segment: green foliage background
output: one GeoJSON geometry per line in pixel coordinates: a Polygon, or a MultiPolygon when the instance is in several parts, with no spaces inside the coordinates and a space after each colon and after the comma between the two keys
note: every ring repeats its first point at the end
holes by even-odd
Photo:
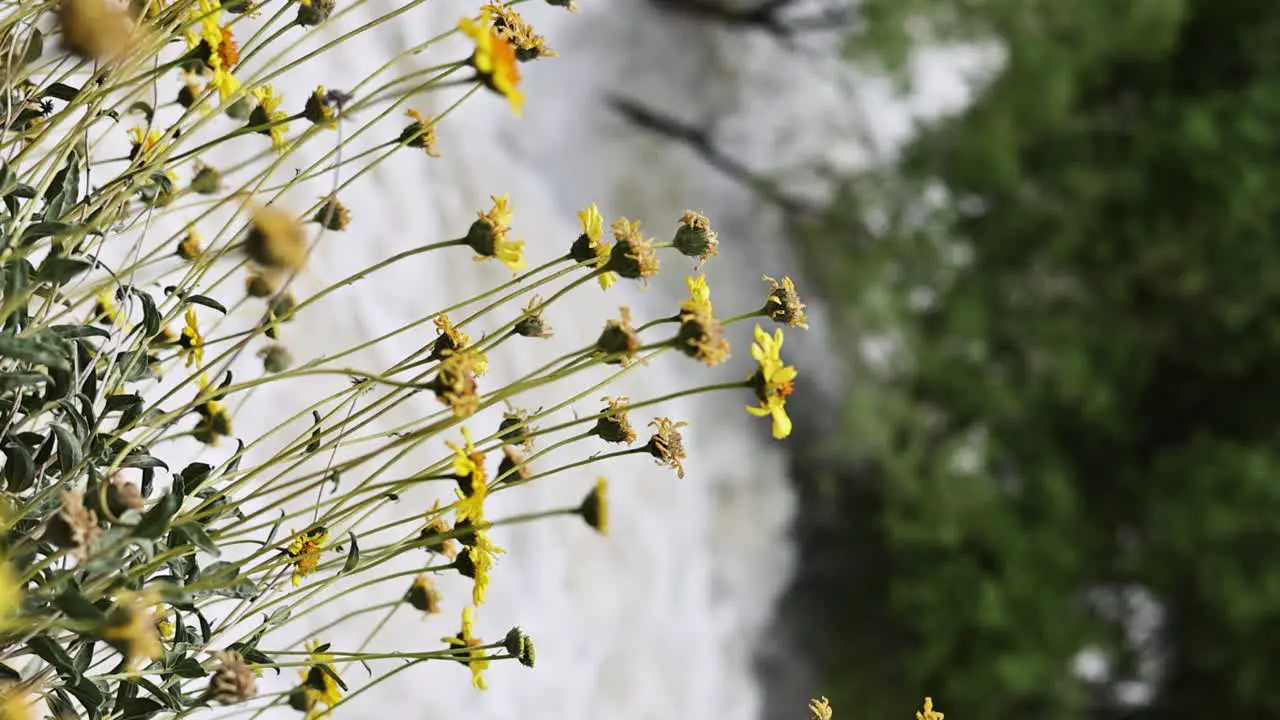
{"type": "Polygon", "coordinates": [[[800,537],[819,558],[801,586],[830,622],[805,637],[830,670],[832,704],[861,717],[890,717],[926,689],[950,718],[1280,717],[1280,696],[1272,692],[1280,615],[1280,566],[1273,551],[1280,534],[1280,244],[1280,4],[1261,0],[865,0],[861,30],[847,42],[848,57],[899,73],[917,42],[994,39],[1007,50],[1007,63],[964,113],[925,125],[895,165],[849,179],[802,240],[855,370],[839,449],[822,447],[799,461],[809,517],[800,537]],[[1163,609],[1164,624],[1146,646],[1164,658],[1150,704],[1130,707],[1113,702],[1117,682],[1138,677],[1139,651],[1125,637],[1125,613],[1103,612],[1098,597],[1141,588],[1163,609]],[[1071,660],[1086,645],[1109,650],[1112,681],[1088,684],[1071,673],[1071,660]],[[856,343],[892,330],[900,346],[891,370],[858,360],[856,343]],[[876,233],[856,230],[871,219],[876,233]]]}

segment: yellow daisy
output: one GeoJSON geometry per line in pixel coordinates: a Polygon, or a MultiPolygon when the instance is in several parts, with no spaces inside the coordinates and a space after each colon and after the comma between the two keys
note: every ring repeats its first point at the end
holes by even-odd
{"type": "Polygon", "coordinates": [[[797,372],[795,368],[784,363],[779,355],[784,340],[781,328],[776,330],[774,335],[770,336],[757,325],[755,329],[755,340],[752,346],[751,355],[761,366],[750,379],[754,391],[761,404],[755,406],[747,406],[746,411],[753,415],[772,418],[772,433],[775,440],[788,437],[792,429],[792,423],[785,409],[785,400],[793,391],[797,372]]]}

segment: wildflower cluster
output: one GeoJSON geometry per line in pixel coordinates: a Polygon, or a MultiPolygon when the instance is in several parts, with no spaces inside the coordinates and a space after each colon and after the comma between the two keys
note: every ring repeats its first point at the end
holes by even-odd
{"type": "Polygon", "coordinates": [[[782,331],[756,328],[751,377],[636,400],[612,395],[589,411],[603,387],[583,373],[617,375],[671,350],[715,368],[732,353],[725,327],[747,319],[805,328],[803,307],[790,280],[773,281],[760,309],[723,320],[715,315],[705,275],[688,277],[689,299],[671,302],[673,315],[640,321],[623,307],[587,348],[559,348],[548,317],[586,295],[591,303],[627,281],[648,282],[670,250],[704,263],[719,252],[709,219],[691,211],[678,219],[670,242],[647,237],[636,219],[606,220],[595,204],[578,213],[580,232],[562,237],[517,236],[515,202],[497,193],[470,225],[354,272],[315,292],[298,289],[315,256],[363,219],[341,200],[349,186],[393,154],[428,163],[449,145],[449,106],[433,116],[406,107],[411,96],[473,97],[456,86],[495,93],[518,115],[525,101],[519,65],[557,55],[512,6],[490,3],[456,24],[470,48],[427,80],[414,71],[394,77],[395,57],[351,87],[290,87],[288,70],[423,1],[413,0],[307,54],[280,39],[301,37],[344,11],[336,0],[150,0],[7,4],[7,110],[0,137],[7,161],[0,170],[0,585],[0,717],[131,718],[182,714],[213,704],[292,708],[308,719],[325,716],[357,694],[355,664],[377,678],[428,662],[463,664],[478,689],[495,662],[535,663],[534,641],[516,627],[488,634],[480,608],[502,575],[504,524],[577,516],[587,532],[611,533],[608,483],[593,466],[579,502],[509,517],[491,510],[490,498],[559,473],[639,453],[684,478],[688,424],[664,416],[630,419],[666,400],[723,389],[756,401],[747,412],[771,418],[775,438],[790,434],[786,402],[798,373],[781,359],[782,331]],[[427,308],[392,335],[416,338],[414,349],[372,369],[349,365],[359,347],[309,357],[294,343],[297,318],[320,324],[319,301],[427,252],[439,263],[495,262],[495,287],[445,308],[427,308]],[[351,616],[408,611],[462,620],[428,648],[418,641],[370,651],[386,621],[374,623],[365,645],[336,649],[322,636],[299,648],[296,632],[333,598],[351,592],[348,580],[387,601],[351,616]],[[286,382],[302,397],[295,416],[249,432],[262,388],[286,382]],[[547,363],[519,377],[494,379],[489,359],[545,353],[547,363]],[[550,410],[518,408],[530,393],[550,387],[563,401],[550,410]],[[378,425],[411,402],[430,406],[390,432],[378,425]],[[260,675],[285,669],[288,690],[264,693],[260,675]],[[553,466],[552,449],[580,456],[553,466]],[[58,43],[46,43],[41,28],[53,24],[58,43]],[[371,148],[355,152],[360,137],[376,137],[371,148]],[[336,390],[319,381],[337,375],[336,390]]]}

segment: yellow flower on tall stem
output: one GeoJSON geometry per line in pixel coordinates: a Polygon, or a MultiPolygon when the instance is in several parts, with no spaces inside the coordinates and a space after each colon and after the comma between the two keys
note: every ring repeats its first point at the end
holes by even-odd
{"type": "Polygon", "coordinates": [[[311,665],[300,672],[302,683],[299,695],[301,710],[305,711],[308,720],[314,720],[328,716],[331,709],[342,700],[342,688],[336,678],[337,673],[332,664],[333,656],[322,651],[319,642],[309,641],[306,647],[310,655],[309,660],[311,665]],[[325,709],[321,710],[319,705],[324,705],[325,709]]]}
{"type": "Polygon", "coordinates": [[[194,306],[188,306],[185,315],[185,324],[178,342],[183,349],[179,352],[185,359],[184,367],[190,367],[194,364],[198,369],[203,366],[203,352],[204,340],[198,327],[196,314],[194,306]]]}
{"type": "Polygon", "coordinates": [[[490,23],[464,18],[458,22],[458,28],[474,42],[475,48],[471,61],[479,79],[492,90],[505,97],[516,116],[522,115],[523,95],[519,88],[521,77],[517,66],[518,60],[516,50],[490,23]]]}
{"type": "Polygon", "coordinates": [[[293,566],[291,581],[294,587],[300,586],[303,577],[316,571],[319,565],[325,545],[328,539],[327,529],[321,526],[317,526],[295,535],[286,550],[293,566]]]}
{"type": "Polygon", "coordinates": [[[461,431],[466,445],[461,447],[451,442],[446,443],[454,452],[452,465],[459,488],[457,492],[458,497],[457,522],[469,521],[478,524],[483,520],[483,504],[488,492],[486,472],[484,468],[485,458],[484,453],[478,451],[474,445],[469,432],[464,426],[461,431]]]}
{"type": "Polygon", "coordinates": [[[603,241],[603,219],[595,203],[578,212],[581,229],[581,234],[572,246],[570,254],[573,259],[578,262],[592,261],[599,272],[597,280],[602,290],[608,290],[617,279],[617,273],[602,270],[609,261],[611,254],[611,245],[603,241]]]}
{"type": "Polygon", "coordinates": [[[782,439],[791,435],[792,423],[785,410],[785,400],[793,391],[797,372],[795,368],[784,363],[779,355],[784,340],[782,330],[778,328],[772,337],[757,325],[755,329],[755,340],[752,346],[751,355],[761,366],[749,380],[760,403],[756,406],[747,406],[746,411],[753,415],[772,418],[772,434],[775,439],[782,439]]]}
{"type": "Polygon", "coordinates": [[[476,689],[483,690],[487,689],[483,676],[483,671],[488,668],[489,664],[482,641],[475,636],[475,607],[464,607],[462,615],[462,625],[461,632],[456,636],[441,639],[452,647],[466,650],[465,656],[459,653],[455,657],[457,661],[468,665],[471,672],[473,685],[476,689]]]}
{"type": "Polygon", "coordinates": [[[282,153],[288,148],[284,138],[288,131],[287,114],[278,109],[282,102],[282,97],[275,92],[274,87],[268,84],[253,89],[251,93],[257,102],[257,107],[251,112],[248,125],[260,127],[258,133],[269,136],[272,142],[273,149],[278,153],[282,153]]]}

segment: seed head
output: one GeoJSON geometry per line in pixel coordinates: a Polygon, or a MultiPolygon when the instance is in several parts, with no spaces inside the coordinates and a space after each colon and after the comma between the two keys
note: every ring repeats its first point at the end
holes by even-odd
{"type": "Polygon", "coordinates": [[[679,225],[673,240],[673,246],[682,254],[688,257],[697,258],[699,267],[712,257],[718,254],[718,242],[717,235],[711,228],[710,221],[704,216],[692,210],[687,210],[679,220],[679,225]]]}
{"type": "Polygon", "coordinates": [[[596,435],[607,442],[629,445],[635,441],[636,435],[629,421],[627,412],[629,405],[629,400],[625,397],[604,397],[604,401],[607,405],[598,419],[592,433],[596,435]]]}
{"type": "Polygon", "coordinates": [[[251,224],[245,238],[244,247],[246,254],[257,264],[267,269],[294,271],[299,270],[305,266],[308,254],[307,242],[303,227],[292,214],[273,206],[263,206],[253,213],[251,224]]]}
{"type": "Polygon", "coordinates": [[[212,653],[219,665],[210,678],[210,683],[205,695],[206,699],[224,705],[230,705],[245,702],[255,697],[257,693],[255,673],[245,662],[240,653],[229,650],[219,650],[212,653]]]}

